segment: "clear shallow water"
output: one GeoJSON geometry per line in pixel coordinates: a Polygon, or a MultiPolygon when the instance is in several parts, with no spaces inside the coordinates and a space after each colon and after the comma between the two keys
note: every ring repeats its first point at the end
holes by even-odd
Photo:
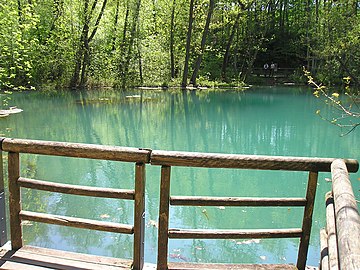
{"type": "MultiPolygon", "coordinates": [[[[360,159],[359,130],[340,138],[341,130],[325,122],[314,114],[317,109],[327,112],[327,108],[307,91],[297,88],[283,88],[265,87],[249,89],[245,92],[227,91],[210,92],[206,91],[189,92],[173,91],[134,91],[123,93],[108,91],[96,91],[85,93],[68,93],[46,95],[39,93],[26,93],[14,94],[10,103],[25,111],[0,120],[0,129],[2,136],[21,138],[90,143],[138,147],[166,150],[248,154],[324,157],[339,157],[360,159]]],[[[304,196],[307,178],[306,173],[256,171],[250,170],[224,170],[184,168],[173,168],[171,191],[175,195],[242,196],[267,196],[271,197],[290,196],[304,196]]],[[[256,263],[296,263],[298,239],[264,240],[241,240],[169,240],[170,261],[256,263]]],[[[134,169],[132,164],[57,157],[22,155],[22,176],[57,182],[106,187],[132,188],[134,183],[134,169]]],[[[170,227],[235,229],[246,228],[288,228],[301,227],[302,210],[297,208],[257,208],[177,207],[171,209],[170,227]]],[[[85,230],[35,223],[26,223],[24,227],[24,240],[26,244],[124,258],[132,257],[132,236],[85,230]]],[[[92,198],[30,190],[24,190],[22,199],[27,210],[132,224],[133,208],[130,202],[111,199],[92,198]]],[[[147,165],[145,258],[146,262],[156,262],[157,244],[157,229],[160,177],[160,167],[147,165]]],[[[318,265],[320,255],[319,238],[319,229],[324,226],[324,195],[332,186],[324,179],[331,176],[326,173],[320,173],[308,261],[308,265],[318,265]]],[[[360,177],[359,173],[351,175],[355,195],[359,200],[360,177]]]]}

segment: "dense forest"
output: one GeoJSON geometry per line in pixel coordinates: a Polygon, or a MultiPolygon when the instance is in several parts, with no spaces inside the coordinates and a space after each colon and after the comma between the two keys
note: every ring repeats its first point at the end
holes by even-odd
{"type": "Polygon", "coordinates": [[[45,87],[68,87],[75,89],[97,86],[106,86],[122,88],[130,86],[173,85],[180,86],[205,85],[211,82],[236,83],[248,81],[255,70],[263,68],[264,64],[274,62],[278,67],[292,69],[291,80],[301,80],[303,65],[318,80],[327,84],[341,83],[343,77],[350,77],[353,84],[360,84],[360,2],[351,0],[251,0],[222,1],[216,0],[18,0],[0,0],[0,89],[29,89],[45,87]]]}

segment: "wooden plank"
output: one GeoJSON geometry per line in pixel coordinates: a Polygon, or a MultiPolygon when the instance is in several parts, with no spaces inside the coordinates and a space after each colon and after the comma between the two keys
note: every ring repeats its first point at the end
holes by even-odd
{"type": "MultiPolygon", "coordinates": [[[[234,168],[251,169],[274,170],[306,171],[324,171],[329,172],[331,164],[335,159],[331,158],[316,158],[296,157],[274,156],[246,155],[227,154],[209,153],[187,152],[167,151],[153,150],[151,154],[151,165],[183,166],[216,168],[234,168]]],[[[346,161],[349,171],[356,172],[359,167],[357,160],[347,159],[346,161]]]]}
{"type": "Polygon", "coordinates": [[[145,176],[145,163],[135,164],[135,207],[134,212],[135,210],[134,217],[134,235],[133,268],[135,270],[142,270],[144,263],[144,245],[145,223],[145,181],[146,183],[145,176]]]}
{"type": "Polygon", "coordinates": [[[9,199],[10,221],[11,242],[12,249],[16,250],[22,247],[23,243],[22,238],[22,230],[21,221],[19,216],[21,209],[21,197],[20,188],[17,182],[20,175],[20,164],[19,153],[9,152],[8,155],[8,171],[9,199]]]}
{"type": "Polygon", "coordinates": [[[97,197],[114,198],[119,199],[123,199],[134,200],[135,196],[135,191],[133,190],[114,189],[110,188],[104,188],[85,186],[73,185],[44,181],[19,177],[18,184],[22,187],[41,190],[61,193],[79,195],[97,197]]]}
{"type": "Polygon", "coordinates": [[[360,218],[355,198],[351,184],[346,166],[343,160],[335,160],[332,165],[332,188],[334,199],[338,248],[338,252],[340,269],[360,269],[360,218]]]}
{"type": "Polygon", "coordinates": [[[50,257],[68,258],[72,260],[91,262],[93,262],[101,264],[107,264],[111,265],[124,264],[128,265],[132,263],[132,260],[126,259],[122,259],[110,257],[99,256],[81,253],[51,249],[39,247],[25,245],[21,249],[22,252],[26,252],[30,254],[35,253],[35,254],[39,254],[50,257]]]}
{"type": "Polygon", "coordinates": [[[169,238],[184,239],[243,239],[282,238],[294,238],[302,236],[302,229],[255,229],[231,230],[223,230],[209,229],[205,230],[199,229],[169,229],[169,238]]]}
{"type": "Polygon", "coordinates": [[[170,187],[170,183],[171,167],[167,166],[162,166],[161,169],[160,200],[159,212],[158,233],[158,246],[157,269],[160,270],[167,270],[168,245],[168,236],[169,214],[169,209],[170,187]]]}
{"type": "Polygon", "coordinates": [[[311,230],[312,222],[312,218],[314,206],[315,197],[316,193],[318,176],[318,172],[309,172],[308,182],[306,195],[306,199],[307,203],[304,209],[304,214],[302,228],[303,233],[301,237],[300,242],[298,253],[297,265],[298,269],[305,269],[309,244],[311,230]]]}
{"type": "Polygon", "coordinates": [[[14,267],[18,266],[17,270],[29,269],[33,270],[38,269],[38,270],[47,269],[75,270],[81,269],[92,270],[99,270],[103,269],[112,270],[127,269],[131,269],[130,265],[126,267],[106,265],[101,265],[93,263],[83,262],[85,261],[80,262],[72,260],[68,260],[65,258],[59,258],[55,259],[35,254],[27,254],[17,253],[15,257],[7,259],[4,265],[0,269],[17,269],[14,267]]]}
{"type": "Polygon", "coordinates": [[[332,192],[328,192],[325,197],[326,203],[326,229],[327,235],[328,257],[328,261],[329,269],[334,270],[338,270],[339,268],[338,254],[337,245],[337,240],[335,223],[334,202],[332,192]]]}
{"type": "Polygon", "coordinates": [[[246,197],[248,198],[234,197],[215,197],[193,196],[170,196],[170,205],[195,206],[275,206],[306,206],[306,198],[254,198],[246,197]]]}
{"type": "Polygon", "coordinates": [[[149,163],[150,155],[151,151],[146,149],[100,145],[91,144],[71,143],[63,142],[43,141],[37,140],[17,139],[5,138],[2,143],[2,148],[4,151],[48,155],[96,159],[133,162],[149,163]]]}
{"type": "Polygon", "coordinates": [[[326,230],[324,228],[320,230],[320,249],[321,253],[320,264],[320,269],[323,270],[329,270],[329,263],[328,246],[328,242],[326,230]]]}
{"type": "Polygon", "coordinates": [[[16,262],[0,259],[0,269],[13,270],[39,270],[52,269],[54,268],[43,267],[31,265],[23,263],[16,262]]]}
{"type": "Polygon", "coordinates": [[[64,270],[87,269],[92,270],[107,269],[111,270],[122,269],[131,269],[132,260],[124,260],[116,259],[84,254],[75,253],[53,250],[38,248],[31,248],[29,249],[24,249],[22,248],[15,252],[11,251],[6,254],[1,258],[3,261],[21,264],[19,269],[24,269],[28,266],[32,267],[31,269],[60,269],[64,270]],[[32,268],[36,266],[38,268],[32,268]]]}
{"type": "Polygon", "coordinates": [[[287,264],[215,264],[193,263],[169,263],[168,269],[171,270],[221,270],[225,269],[240,270],[297,270],[296,266],[295,265],[287,264]]]}
{"type": "Polygon", "coordinates": [[[70,217],[55,215],[39,213],[27,211],[20,211],[20,218],[23,220],[28,220],[32,221],[65,226],[103,231],[118,233],[129,234],[133,234],[134,230],[133,231],[133,226],[129,225],[107,222],[91,220],[87,219],[70,217]]]}
{"type": "Polygon", "coordinates": [[[58,269],[67,270],[82,269],[95,270],[102,269],[113,270],[126,269],[130,269],[130,265],[124,265],[126,266],[121,265],[99,264],[99,263],[74,260],[70,258],[66,257],[60,258],[62,257],[53,257],[45,256],[40,254],[34,253],[21,252],[21,249],[15,253],[11,258],[7,259],[7,261],[11,261],[21,263],[28,265],[34,265],[51,269],[58,269]]]}

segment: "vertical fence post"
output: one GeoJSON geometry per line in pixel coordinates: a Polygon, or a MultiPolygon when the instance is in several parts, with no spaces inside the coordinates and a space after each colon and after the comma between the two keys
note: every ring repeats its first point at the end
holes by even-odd
{"type": "Polygon", "coordinates": [[[315,198],[317,186],[318,172],[314,172],[310,171],[309,173],[307,189],[306,196],[306,203],[304,211],[304,215],[302,227],[302,235],[300,241],[299,249],[298,253],[297,268],[301,270],[305,269],[306,263],[309,244],[311,228],[312,224],[312,218],[315,198]]]}
{"type": "Polygon", "coordinates": [[[0,246],[6,245],[7,239],[6,220],[6,208],[5,197],[4,180],[3,161],[3,153],[0,149],[0,246]]]}
{"type": "Polygon", "coordinates": [[[327,234],[328,250],[328,255],[329,269],[334,270],[338,270],[339,268],[338,255],[337,244],[336,227],[335,222],[334,201],[332,192],[328,192],[325,197],[326,201],[326,230],[327,234]]]}
{"type": "Polygon", "coordinates": [[[360,269],[360,217],[357,205],[346,165],[343,160],[336,160],[331,164],[332,184],[332,189],[333,193],[336,223],[337,240],[338,248],[338,253],[340,269],[360,269]]]}
{"type": "Polygon", "coordinates": [[[134,241],[133,248],[134,246],[133,257],[133,270],[140,270],[143,268],[144,260],[144,241],[145,219],[145,181],[146,183],[145,176],[145,163],[137,163],[135,167],[135,203],[134,226],[134,241]]]}
{"type": "Polygon", "coordinates": [[[320,269],[323,270],[329,270],[329,263],[328,244],[328,239],[327,235],[326,230],[327,229],[324,228],[320,229],[320,249],[321,253],[319,254],[321,255],[320,262],[320,269]]]}
{"type": "Polygon", "coordinates": [[[8,157],[8,164],[9,198],[10,220],[11,241],[12,249],[16,250],[22,247],[22,233],[21,220],[19,214],[21,210],[21,199],[20,188],[18,184],[18,180],[20,176],[20,166],[19,153],[9,152],[8,157]]]}
{"type": "Polygon", "coordinates": [[[167,270],[168,245],[168,235],[169,211],[170,189],[170,177],[171,167],[167,166],[161,166],[161,174],[160,197],[159,217],[158,232],[158,249],[157,270],[167,270]]]}

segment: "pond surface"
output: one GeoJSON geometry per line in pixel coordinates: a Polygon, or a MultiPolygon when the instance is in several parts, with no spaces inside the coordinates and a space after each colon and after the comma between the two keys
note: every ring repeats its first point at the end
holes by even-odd
{"type": "MultiPolygon", "coordinates": [[[[330,114],[330,109],[312,95],[310,90],[295,88],[258,87],[244,91],[194,91],[190,92],[137,90],[127,92],[95,91],[84,93],[61,92],[56,94],[26,93],[14,93],[9,105],[15,105],[25,111],[0,120],[0,129],[2,136],[18,138],[38,139],[148,148],[160,150],[178,150],[202,152],[317,157],[339,157],[360,159],[360,129],[340,138],[340,129],[320,119],[314,112],[319,109],[330,114]]],[[[305,196],[307,173],[257,171],[249,170],[182,168],[173,168],[171,191],[173,195],[292,197],[305,196]]],[[[169,240],[170,261],[250,263],[296,263],[298,239],[264,240],[169,240]]],[[[114,188],[134,188],[134,165],[115,162],[57,157],[22,155],[22,176],[48,181],[114,188]]],[[[213,228],[226,229],[257,228],[301,228],[302,208],[286,208],[177,207],[170,209],[170,228],[213,228]]],[[[25,222],[24,227],[24,240],[26,244],[122,258],[132,258],[132,236],[85,230],[30,222],[25,222]]],[[[133,216],[133,203],[111,199],[92,198],[30,190],[23,190],[22,198],[24,209],[61,215],[132,224],[133,216]]],[[[160,179],[160,167],[147,165],[145,258],[146,262],[155,263],[157,251],[157,227],[160,179]]],[[[319,230],[325,226],[324,195],[331,187],[329,173],[320,173],[308,260],[308,265],[318,265],[320,255],[319,230]]],[[[351,175],[355,194],[359,201],[360,173],[351,175]]]]}

